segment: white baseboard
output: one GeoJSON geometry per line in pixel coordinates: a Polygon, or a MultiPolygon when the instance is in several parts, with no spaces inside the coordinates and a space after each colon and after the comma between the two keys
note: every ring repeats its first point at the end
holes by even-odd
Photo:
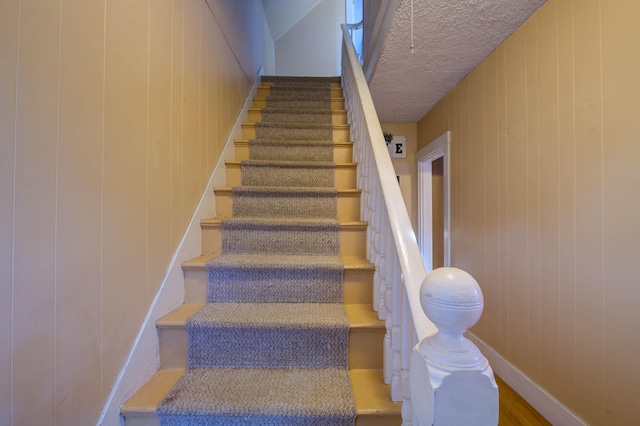
{"type": "Polygon", "coordinates": [[[202,245],[202,234],[200,222],[202,219],[215,216],[215,196],[212,188],[225,186],[226,179],[224,161],[233,159],[235,155],[234,140],[241,138],[242,130],[241,125],[246,120],[263,72],[262,67],[256,76],[251,89],[228,137],[223,151],[201,196],[179,245],[174,254],[161,284],[149,309],[128,356],[107,399],[96,426],[109,426],[124,425],[120,412],[121,405],[141,387],[160,367],[158,334],[156,328],[156,321],[184,302],[184,277],[182,267],[184,261],[201,255],[202,245]]]}
{"type": "Polygon", "coordinates": [[[481,340],[468,331],[465,335],[476,345],[487,359],[495,373],[553,425],[572,426],[586,426],[584,422],[556,399],[535,383],[527,376],[506,360],[491,347],[487,345],[481,340]]]}

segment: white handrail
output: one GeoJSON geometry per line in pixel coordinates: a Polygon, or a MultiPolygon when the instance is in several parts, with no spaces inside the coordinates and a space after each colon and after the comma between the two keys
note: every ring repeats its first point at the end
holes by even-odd
{"type": "MultiPolygon", "coordinates": [[[[368,171],[378,173],[382,201],[385,206],[389,220],[389,226],[392,233],[396,251],[401,258],[400,267],[410,306],[411,316],[416,332],[417,339],[421,340],[437,331],[434,324],[427,318],[422,309],[419,301],[420,287],[426,275],[416,238],[400,189],[397,183],[396,176],[386,145],[376,111],[361,67],[350,39],[348,30],[343,26],[343,41],[346,54],[343,55],[343,79],[353,79],[353,88],[359,93],[359,97],[362,101],[360,106],[365,133],[354,139],[355,144],[361,144],[361,149],[370,150],[377,170],[368,171]],[[349,67],[344,66],[347,62],[349,67]]],[[[354,113],[354,108],[348,108],[350,114],[354,113]]],[[[357,131],[353,125],[352,129],[357,131]]]]}
{"type": "Polygon", "coordinates": [[[472,424],[479,426],[492,426],[498,423],[498,393],[492,370],[476,346],[463,336],[464,332],[475,324],[482,312],[484,301],[479,285],[468,273],[455,268],[440,268],[427,275],[405,204],[403,200],[367,83],[353,46],[347,25],[343,25],[342,85],[349,117],[351,139],[354,143],[354,160],[358,165],[357,186],[362,190],[361,209],[362,220],[367,221],[367,259],[375,265],[373,289],[374,295],[374,308],[385,325],[383,374],[385,383],[390,384],[392,401],[402,401],[402,425],[427,425],[472,424]]]}

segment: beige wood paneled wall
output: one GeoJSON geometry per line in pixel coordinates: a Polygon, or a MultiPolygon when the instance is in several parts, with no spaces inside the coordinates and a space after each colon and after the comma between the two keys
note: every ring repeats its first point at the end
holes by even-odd
{"type": "Polygon", "coordinates": [[[473,332],[585,421],[594,425],[640,424],[640,412],[637,407],[640,372],[636,358],[640,348],[640,290],[638,286],[640,242],[640,167],[639,73],[640,65],[640,3],[632,0],[549,0],[542,8],[440,101],[418,124],[418,149],[448,129],[452,131],[452,263],[476,276],[485,294],[485,313],[473,332]]]}
{"type": "Polygon", "coordinates": [[[94,424],[126,356],[219,155],[261,63],[264,29],[262,2],[214,2],[211,9],[205,0],[50,0],[9,0],[0,2],[0,423],[4,425],[94,424]],[[244,28],[245,33],[224,34],[227,28],[244,28]]]}

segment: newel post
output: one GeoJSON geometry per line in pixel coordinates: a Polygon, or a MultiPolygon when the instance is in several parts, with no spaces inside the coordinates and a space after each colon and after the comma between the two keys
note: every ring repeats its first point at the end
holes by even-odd
{"type": "Polygon", "coordinates": [[[463,333],[478,321],[483,311],[484,301],[480,287],[474,278],[465,271],[455,268],[439,268],[428,274],[421,286],[420,295],[421,306],[428,317],[438,328],[437,333],[424,339],[416,345],[411,356],[410,377],[411,396],[413,412],[412,425],[431,426],[459,426],[463,425],[484,426],[494,426],[498,424],[498,388],[487,360],[470,340],[464,337],[463,333]]]}

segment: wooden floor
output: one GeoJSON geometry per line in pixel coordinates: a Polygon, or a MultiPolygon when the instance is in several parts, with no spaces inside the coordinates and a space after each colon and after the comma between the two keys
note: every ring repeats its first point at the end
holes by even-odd
{"type": "Polygon", "coordinates": [[[527,426],[548,425],[552,425],[543,417],[519,395],[500,378],[496,374],[495,378],[499,389],[499,426],[505,426],[520,425],[527,426]]]}

